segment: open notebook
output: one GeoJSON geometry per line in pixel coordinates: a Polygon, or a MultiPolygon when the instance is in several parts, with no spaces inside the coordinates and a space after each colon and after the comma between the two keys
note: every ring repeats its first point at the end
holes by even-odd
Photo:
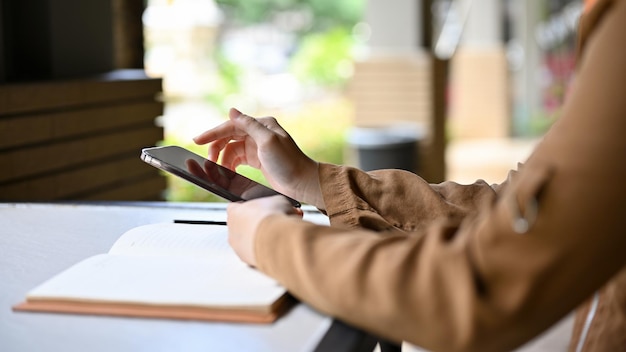
{"type": "Polygon", "coordinates": [[[85,259],[39,285],[26,294],[25,301],[12,307],[17,311],[30,311],[182,319],[263,323],[272,322],[295,301],[285,289],[274,280],[241,261],[227,243],[227,227],[218,225],[201,225],[160,223],[136,227],[123,234],[107,253],[85,259]]]}

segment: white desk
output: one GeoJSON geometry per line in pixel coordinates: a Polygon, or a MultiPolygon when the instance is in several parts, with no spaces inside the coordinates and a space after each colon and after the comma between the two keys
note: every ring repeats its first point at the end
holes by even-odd
{"type": "MultiPolygon", "coordinates": [[[[106,252],[123,232],[133,227],[148,223],[167,222],[180,219],[225,220],[224,203],[158,203],[128,203],[22,204],[0,203],[0,351],[78,351],[82,352],[117,351],[306,351],[327,349],[332,330],[342,335],[338,343],[330,342],[333,347],[370,350],[373,344],[366,334],[361,333],[318,313],[304,304],[299,304],[274,323],[267,325],[220,323],[55,314],[12,312],[11,306],[21,301],[26,292],[53,275],[89,256],[106,252]]],[[[313,221],[325,221],[323,214],[307,211],[304,217],[313,221]]]]}

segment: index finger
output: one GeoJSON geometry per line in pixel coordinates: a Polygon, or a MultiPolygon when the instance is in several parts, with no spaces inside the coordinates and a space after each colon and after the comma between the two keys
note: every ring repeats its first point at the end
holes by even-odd
{"type": "Polygon", "coordinates": [[[271,137],[274,131],[267,125],[255,118],[240,112],[236,108],[231,108],[229,115],[229,121],[213,129],[208,131],[197,137],[199,141],[203,141],[207,139],[206,136],[212,137],[212,140],[222,138],[241,139],[241,137],[249,136],[256,141],[261,141],[271,137]]]}
{"type": "Polygon", "coordinates": [[[245,130],[240,130],[236,125],[233,120],[237,116],[242,114],[238,110],[231,108],[229,115],[229,120],[213,128],[208,130],[193,138],[194,142],[200,145],[210,143],[219,140],[221,140],[222,145],[232,139],[243,139],[240,137],[245,137],[246,133],[245,130]]]}
{"type": "Polygon", "coordinates": [[[245,132],[236,130],[237,128],[232,121],[226,121],[218,126],[208,130],[193,138],[193,141],[197,144],[201,145],[209,143],[218,140],[226,140],[235,139],[238,137],[245,136],[245,132]]]}

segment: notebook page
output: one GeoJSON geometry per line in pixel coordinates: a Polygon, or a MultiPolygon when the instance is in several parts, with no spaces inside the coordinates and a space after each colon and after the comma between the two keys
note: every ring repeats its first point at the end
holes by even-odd
{"type": "Polygon", "coordinates": [[[87,259],[73,266],[45,282],[28,293],[28,299],[44,299],[130,303],[197,306],[234,307],[261,307],[269,305],[286,292],[276,281],[254,269],[243,265],[229,265],[218,260],[176,257],[149,257],[125,256],[101,254],[87,259]]]}
{"type": "Polygon", "coordinates": [[[167,223],[158,223],[135,227],[122,235],[114,244],[108,254],[150,256],[175,256],[203,258],[221,256],[226,260],[239,260],[235,253],[228,243],[228,230],[226,226],[220,225],[202,225],[167,223]]]}

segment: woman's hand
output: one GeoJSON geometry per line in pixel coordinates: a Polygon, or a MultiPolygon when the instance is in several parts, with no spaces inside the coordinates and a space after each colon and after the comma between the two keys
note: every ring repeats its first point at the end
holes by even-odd
{"type": "Polygon", "coordinates": [[[193,139],[198,144],[209,144],[208,158],[215,162],[222,155],[221,163],[232,170],[241,165],[249,165],[261,170],[263,174],[274,189],[290,197],[323,209],[324,205],[319,183],[318,172],[318,163],[306,156],[296,144],[288,133],[271,117],[260,118],[256,119],[242,113],[235,109],[231,109],[229,113],[229,120],[218,126],[205,132],[193,139]]]}
{"type": "Polygon", "coordinates": [[[295,215],[301,217],[303,214],[301,208],[294,208],[286,198],[281,196],[274,196],[251,200],[243,203],[230,203],[227,208],[227,218],[229,234],[229,243],[241,259],[252,266],[257,266],[254,247],[256,233],[261,222],[270,215],[278,214],[295,215]]]}

